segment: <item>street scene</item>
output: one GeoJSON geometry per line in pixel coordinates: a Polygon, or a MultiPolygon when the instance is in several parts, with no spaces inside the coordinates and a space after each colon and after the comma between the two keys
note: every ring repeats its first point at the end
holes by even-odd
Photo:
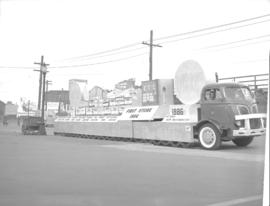
{"type": "Polygon", "coordinates": [[[150,0],[145,1],[103,0],[96,1],[80,0],[0,0],[0,195],[0,206],[102,206],[107,205],[114,206],[180,206],[269,206],[269,99],[270,39],[270,1],[225,0],[221,1],[209,0],[170,1],[150,0]]]}

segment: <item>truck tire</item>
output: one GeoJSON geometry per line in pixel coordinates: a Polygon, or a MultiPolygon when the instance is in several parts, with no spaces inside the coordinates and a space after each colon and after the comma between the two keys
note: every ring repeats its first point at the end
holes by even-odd
{"type": "Polygon", "coordinates": [[[221,144],[221,135],[218,129],[213,124],[207,123],[203,125],[202,125],[199,130],[199,140],[201,145],[204,149],[211,150],[216,150],[220,148],[221,144]]]}
{"type": "Polygon", "coordinates": [[[251,137],[237,138],[232,140],[234,144],[240,147],[244,147],[248,145],[252,142],[254,137],[252,135],[251,137]]]}

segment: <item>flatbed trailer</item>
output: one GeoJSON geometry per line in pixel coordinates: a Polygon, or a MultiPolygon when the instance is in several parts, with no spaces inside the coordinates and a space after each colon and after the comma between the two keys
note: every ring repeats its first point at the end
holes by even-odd
{"type": "MultiPolygon", "coordinates": [[[[221,141],[226,141],[238,139],[249,140],[243,144],[234,143],[239,146],[247,146],[252,140],[254,136],[260,136],[265,134],[264,121],[265,115],[261,114],[241,115],[236,115],[236,121],[243,119],[248,128],[242,128],[237,130],[222,130],[209,121],[202,120],[196,120],[196,116],[199,117],[198,113],[191,113],[201,109],[193,106],[189,108],[185,105],[174,105],[170,108],[174,111],[177,107],[179,110],[183,109],[184,113],[190,113],[187,115],[168,115],[164,118],[153,118],[146,120],[152,115],[146,116],[145,115],[143,120],[123,120],[124,113],[122,116],[115,117],[106,116],[84,117],[59,117],[55,120],[54,133],[57,135],[88,138],[112,140],[130,141],[135,142],[147,142],[158,145],[182,147],[187,147],[199,141],[205,149],[217,149],[220,147],[221,141]],[[250,122],[254,120],[254,118],[259,121],[258,128],[251,129],[250,122]],[[200,138],[200,133],[205,130],[207,134],[210,132],[210,136],[205,137],[204,143],[200,138]],[[208,143],[210,137],[211,140],[211,135],[216,135],[214,140],[208,143]],[[237,134],[237,137],[229,136],[228,135],[230,131],[232,132],[232,135],[237,134]],[[213,142],[218,143],[218,147],[211,143],[213,142]],[[186,112],[187,107],[190,112],[186,112]]],[[[136,107],[131,109],[137,111],[141,108],[150,109],[154,107],[136,107]]],[[[154,117],[158,112],[158,108],[151,117],[154,117]]],[[[130,116],[135,117],[131,113],[130,116]]],[[[128,111],[130,107],[125,110],[128,111]]]]}
{"type": "Polygon", "coordinates": [[[107,122],[61,122],[61,120],[57,120],[55,126],[55,134],[59,135],[90,138],[118,140],[129,141],[148,142],[156,144],[175,146],[181,146],[190,144],[196,141],[193,137],[193,128],[195,125],[195,123],[187,123],[179,125],[178,123],[167,123],[160,121],[135,121],[131,120],[129,121],[107,122]]]}

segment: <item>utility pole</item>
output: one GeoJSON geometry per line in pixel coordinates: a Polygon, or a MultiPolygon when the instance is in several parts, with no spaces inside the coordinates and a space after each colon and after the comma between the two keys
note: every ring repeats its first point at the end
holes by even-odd
{"type": "Polygon", "coordinates": [[[47,70],[47,66],[49,66],[49,64],[45,64],[43,55],[42,57],[41,55],[41,62],[39,63],[33,63],[40,65],[40,70],[35,70],[33,71],[38,71],[40,72],[39,89],[38,109],[40,110],[40,103],[41,105],[41,117],[42,125],[40,127],[40,134],[45,135],[46,135],[45,124],[44,114],[45,98],[46,79],[46,75],[48,71],[47,70]],[[42,98],[42,102],[41,100],[42,98]]]}
{"type": "Polygon", "coordinates": [[[38,110],[40,110],[41,100],[41,96],[42,82],[42,67],[44,58],[45,57],[41,56],[41,61],[40,63],[36,63],[36,62],[33,64],[39,64],[40,66],[40,70],[33,70],[35,71],[39,71],[40,75],[39,79],[39,83],[38,98],[38,110]]]}
{"type": "Polygon", "coordinates": [[[151,30],[150,33],[150,43],[144,42],[141,43],[144,44],[150,47],[149,60],[149,80],[152,80],[153,72],[153,47],[162,47],[162,46],[157,44],[153,44],[153,30],[151,30]]]}
{"type": "Polygon", "coordinates": [[[46,92],[48,92],[48,86],[52,84],[52,81],[48,80],[46,80],[46,92]]]}
{"type": "Polygon", "coordinates": [[[42,109],[41,108],[41,106],[42,94],[41,96],[42,92],[42,83],[43,85],[42,80],[42,69],[44,66],[48,66],[44,63],[44,56],[41,56],[41,61],[38,63],[34,62],[34,64],[36,64],[40,65],[40,69],[39,70],[35,70],[33,71],[38,71],[40,74],[39,80],[39,84],[38,99],[38,110],[42,109]]]}
{"type": "Polygon", "coordinates": [[[43,74],[43,85],[42,90],[43,88],[42,95],[42,105],[41,112],[42,122],[45,123],[44,118],[44,114],[45,100],[45,90],[46,84],[45,86],[46,78],[47,69],[46,66],[42,72],[43,74]]]}
{"type": "Polygon", "coordinates": [[[30,105],[30,100],[28,100],[28,119],[29,117],[30,105]]]}
{"type": "Polygon", "coordinates": [[[46,104],[45,102],[46,106],[46,110],[47,110],[47,106],[48,98],[47,100],[48,96],[48,88],[50,84],[51,86],[52,82],[53,81],[47,80],[46,81],[46,93],[45,91],[46,95],[45,93],[46,104]]]}
{"type": "Polygon", "coordinates": [[[217,84],[219,81],[218,73],[216,71],[215,74],[215,78],[217,84]]]}

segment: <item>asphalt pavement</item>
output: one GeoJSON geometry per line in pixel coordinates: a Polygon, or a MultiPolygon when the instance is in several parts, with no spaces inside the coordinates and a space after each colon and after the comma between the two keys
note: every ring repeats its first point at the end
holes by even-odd
{"type": "Polygon", "coordinates": [[[47,130],[48,136],[26,135],[21,135],[19,127],[12,125],[4,128],[1,124],[0,129],[0,205],[7,206],[35,206],[44,205],[71,206],[128,205],[152,205],[156,206],[167,205],[187,206],[192,205],[227,206],[232,205],[262,205],[264,157],[265,136],[256,138],[252,144],[245,148],[239,148],[231,143],[225,143],[219,151],[206,151],[197,146],[188,149],[157,146],[149,144],[100,140],[54,136],[52,127],[47,130]]]}

